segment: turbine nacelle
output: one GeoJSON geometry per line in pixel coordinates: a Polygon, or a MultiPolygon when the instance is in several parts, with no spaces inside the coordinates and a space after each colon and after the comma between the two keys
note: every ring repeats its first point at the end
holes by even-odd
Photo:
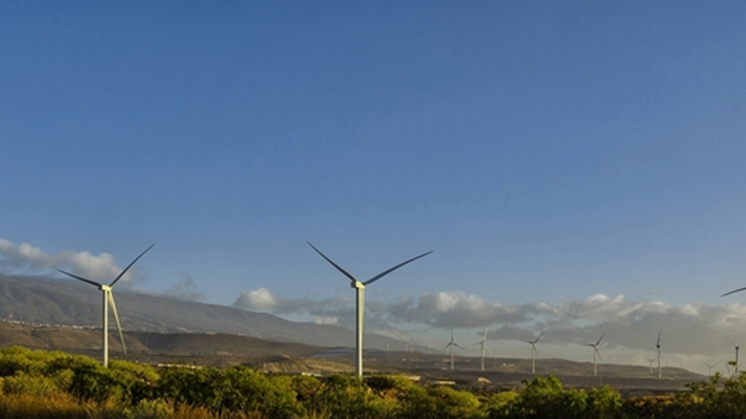
{"type": "Polygon", "coordinates": [[[356,343],[357,363],[356,370],[358,377],[362,377],[363,339],[364,296],[364,291],[366,286],[376,281],[407,264],[428,255],[433,252],[431,251],[424,253],[392,267],[382,272],[366,281],[360,281],[329,258],[309,242],[306,243],[330,264],[351,281],[351,287],[356,289],[356,343]]]}
{"type": "Polygon", "coordinates": [[[122,347],[124,353],[127,353],[125,341],[112,291],[114,286],[139,259],[155,245],[155,243],[147,248],[139,255],[124,269],[120,273],[108,286],[104,284],[58,269],[58,271],[74,279],[87,283],[96,287],[103,292],[103,340],[102,344],[103,354],[103,363],[106,368],[108,365],[108,306],[110,305],[114,316],[122,347]]]}

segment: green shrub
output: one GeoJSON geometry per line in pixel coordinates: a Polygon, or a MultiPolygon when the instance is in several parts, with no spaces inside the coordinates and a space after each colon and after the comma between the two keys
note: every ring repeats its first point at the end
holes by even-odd
{"type": "Polygon", "coordinates": [[[486,407],[489,418],[504,418],[509,416],[514,404],[520,397],[519,393],[515,391],[502,391],[490,395],[486,401],[486,407]]]}
{"type": "Polygon", "coordinates": [[[272,418],[284,419],[293,417],[299,410],[296,406],[296,394],[292,388],[291,381],[288,377],[277,376],[273,377],[266,375],[245,367],[237,366],[222,371],[222,408],[232,411],[253,412],[260,412],[272,418]]]}
{"type": "Polygon", "coordinates": [[[111,371],[99,365],[82,364],[72,368],[72,377],[67,391],[80,400],[93,401],[100,404],[110,399],[120,400],[123,394],[122,388],[117,381],[111,371]]]}
{"type": "Polygon", "coordinates": [[[13,376],[19,373],[36,376],[40,375],[45,365],[44,361],[29,359],[26,355],[13,353],[11,354],[0,354],[0,377],[4,377],[13,376]]]}
{"type": "Polygon", "coordinates": [[[47,396],[60,391],[60,389],[52,379],[45,377],[30,376],[24,373],[20,373],[10,377],[5,377],[2,382],[2,390],[4,394],[30,394],[36,396],[47,396]]]}
{"type": "Polygon", "coordinates": [[[172,417],[174,413],[173,406],[164,401],[159,399],[154,400],[142,400],[133,408],[131,412],[134,419],[168,419],[172,417]]]}
{"type": "Polygon", "coordinates": [[[429,392],[434,398],[436,402],[436,408],[439,413],[439,417],[451,419],[470,418],[478,417],[480,414],[480,403],[477,397],[472,393],[465,391],[460,391],[447,387],[436,387],[429,392]]]}
{"type": "Polygon", "coordinates": [[[214,411],[219,410],[222,404],[222,397],[221,392],[224,385],[219,370],[212,368],[197,369],[177,368],[168,368],[160,370],[160,378],[156,387],[156,395],[179,405],[203,406],[214,411]]]}

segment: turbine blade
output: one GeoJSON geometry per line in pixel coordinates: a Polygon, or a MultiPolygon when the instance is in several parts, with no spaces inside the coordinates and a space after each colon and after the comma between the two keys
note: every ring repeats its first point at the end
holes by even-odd
{"type": "Polygon", "coordinates": [[[403,266],[416,260],[428,255],[434,251],[429,251],[399,264],[383,272],[368,280],[364,282],[364,286],[370,284],[378,280],[386,275],[403,266]]]}
{"type": "Polygon", "coordinates": [[[533,345],[532,350],[536,357],[538,357],[538,349],[534,346],[533,345]]]}
{"type": "Polygon", "coordinates": [[[319,250],[309,242],[307,242],[309,245],[311,247],[321,256],[328,262],[332,265],[344,275],[350,279],[353,283],[357,282],[357,279],[350,274],[330,259],[326,256],[319,250]]]}
{"type": "Polygon", "coordinates": [[[124,275],[138,260],[154,246],[155,246],[155,243],[153,243],[131,262],[114,280],[110,285],[110,287],[113,287],[124,275]]]}
{"type": "Polygon", "coordinates": [[[115,319],[123,350],[124,354],[127,354],[126,346],[118,314],[113,296],[110,290],[108,293],[109,300],[115,319]]]}
{"type": "Polygon", "coordinates": [[[539,339],[543,336],[544,332],[545,331],[542,331],[539,336],[535,339],[533,343],[538,343],[539,339]]]}
{"type": "Polygon", "coordinates": [[[452,342],[450,342],[442,349],[441,350],[443,351],[449,348],[452,344],[452,342]]]}
{"type": "Polygon", "coordinates": [[[465,351],[467,349],[462,346],[454,342],[453,345],[465,351]]]}
{"type": "Polygon", "coordinates": [[[598,347],[594,347],[594,350],[598,356],[601,361],[603,360],[600,352],[597,348],[598,347]]]}
{"type": "Polygon", "coordinates": [[[729,341],[730,343],[734,345],[734,347],[738,347],[740,345],[738,345],[733,341],[729,338],[727,336],[723,335],[723,337],[729,341]]]}
{"type": "Polygon", "coordinates": [[[486,346],[484,346],[487,351],[490,355],[494,355],[493,354],[488,346],[484,345],[486,346]]]}
{"type": "Polygon", "coordinates": [[[596,343],[596,345],[599,345],[604,336],[605,336],[606,332],[604,332],[596,343]]]}
{"type": "Polygon", "coordinates": [[[95,286],[100,287],[102,284],[73,274],[60,269],[58,269],[58,271],[73,278],[90,284],[95,286]]]}
{"type": "Polygon", "coordinates": [[[723,297],[736,293],[746,290],[746,287],[742,287],[725,293],[720,296],[723,297]]]}
{"type": "Polygon", "coordinates": [[[660,329],[657,341],[656,347],[660,346],[660,342],[662,333],[662,329],[660,329]]]}

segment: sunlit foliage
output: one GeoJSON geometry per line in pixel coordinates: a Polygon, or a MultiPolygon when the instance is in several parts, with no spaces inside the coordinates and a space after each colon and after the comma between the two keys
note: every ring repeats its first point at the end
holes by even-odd
{"type": "Polygon", "coordinates": [[[252,418],[307,419],[525,419],[533,418],[630,419],[746,418],[746,376],[736,379],[724,379],[719,374],[706,382],[691,384],[687,390],[674,395],[637,397],[624,400],[616,390],[607,386],[587,390],[567,388],[554,376],[536,378],[513,390],[490,393],[475,393],[443,386],[423,386],[399,375],[370,375],[362,381],[353,376],[341,375],[319,378],[307,376],[267,375],[246,367],[216,368],[155,368],[130,362],[112,361],[108,370],[91,358],[56,352],[32,351],[18,346],[0,350],[0,418],[141,419],[248,419],[252,418]]]}

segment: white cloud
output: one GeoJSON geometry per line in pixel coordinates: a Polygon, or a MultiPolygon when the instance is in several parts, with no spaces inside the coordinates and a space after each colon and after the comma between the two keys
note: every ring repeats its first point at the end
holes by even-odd
{"type": "MultiPolygon", "coordinates": [[[[366,301],[366,330],[402,339],[412,334],[403,331],[458,328],[470,329],[474,335],[488,327],[490,341],[510,346],[517,341],[533,340],[543,331],[542,344],[552,346],[561,353],[576,353],[582,358],[583,353],[576,344],[594,342],[606,332],[601,348],[608,360],[645,363],[643,354],[649,354],[661,328],[664,357],[679,365],[695,369],[701,366],[702,361],[732,356],[733,348],[724,335],[738,343],[746,344],[746,306],[737,303],[715,306],[700,304],[673,305],[662,301],[630,301],[624,295],[610,296],[597,293],[582,300],[560,303],[543,302],[518,305],[506,305],[459,291],[445,291],[422,294],[415,298],[407,297],[395,302],[384,302],[373,299],[366,301]]],[[[266,308],[277,314],[309,315],[318,323],[334,318],[341,326],[354,327],[354,300],[347,295],[321,300],[279,298],[264,288],[253,292],[244,292],[236,303],[238,307],[250,308],[246,297],[253,294],[271,296],[274,303],[266,308]]]]}
{"type": "MultiPolygon", "coordinates": [[[[60,268],[70,269],[73,273],[97,281],[111,281],[123,270],[116,264],[116,260],[111,254],[105,253],[94,255],[86,251],[81,252],[68,250],[53,254],[47,253],[27,243],[17,245],[5,239],[0,238],[0,266],[3,270],[12,272],[23,271],[49,271],[60,268]]],[[[134,270],[130,270],[120,281],[128,282],[135,278],[134,270]]]]}
{"type": "Polygon", "coordinates": [[[316,316],[314,319],[314,323],[322,325],[334,325],[338,323],[338,317],[332,317],[316,316]]]}
{"type": "Polygon", "coordinates": [[[266,288],[260,288],[253,291],[243,291],[234,304],[234,306],[250,310],[270,310],[275,309],[278,305],[278,298],[274,296],[274,294],[266,288]]]}

